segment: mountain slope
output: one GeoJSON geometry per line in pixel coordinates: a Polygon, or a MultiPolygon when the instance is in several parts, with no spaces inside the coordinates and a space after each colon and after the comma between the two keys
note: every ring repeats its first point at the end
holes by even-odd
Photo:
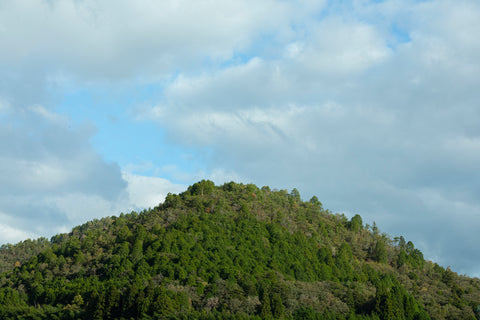
{"type": "Polygon", "coordinates": [[[95,220],[74,228],[71,233],[54,236],[49,243],[39,240],[39,254],[32,250],[31,257],[0,276],[0,318],[65,319],[193,318],[210,319],[220,318],[359,319],[475,319],[480,315],[480,280],[461,276],[423,259],[422,253],[402,237],[392,239],[375,227],[364,226],[360,215],[349,219],[324,209],[316,197],[304,202],[296,189],[290,192],[233,183],[216,186],[210,181],[201,181],[191,186],[181,195],[168,194],[164,203],[151,210],[95,220]]]}

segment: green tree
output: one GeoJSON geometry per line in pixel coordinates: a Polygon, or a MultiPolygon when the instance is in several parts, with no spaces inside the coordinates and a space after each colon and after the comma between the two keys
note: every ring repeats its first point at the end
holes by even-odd
{"type": "Polygon", "coordinates": [[[143,257],[143,241],[139,239],[137,239],[134,244],[132,250],[131,256],[133,264],[134,263],[136,263],[140,261],[143,257]]]}
{"type": "Polygon", "coordinates": [[[295,188],[294,187],[291,191],[290,195],[298,202],[302,201],[301,200],[301,197],[299,191],[295,188]]]}
{"type": "Polygon", "coordinates": [[[188,192],[192,195],[201,195],[201,196],[210,194],[214,191],[215,187],[215,183],[209,180],[203,180],[201,181],[196,183],[188,188],[188,192]]]}
{"type": "Polygon", "coordinates": [[[262,291],[260,300],[261,304],[261,308],[260,315],[263,318],[270,318],[272,315],[271,303],[270,296],[270,291],[268,287],[265,287],[262,291]]]}
{"type": "Polygon", "coordinates": [[[278,293],[274,293],[273,292],[271,300],[272,302],[271,308],[272,306],[272,314],[275,319],[280,319],[284,317],[285,309],[282,300],[281,295],[278,293]]]}
{"type": "Polygon", "coordinates": [[[388,258],[387,253],[385,242],[382,240],[378,240],[375,246],[375,253],[374,251],[376,261],[382,263],[387,263],[388,258]]]}
{"type": "Polygon", "coordinates": [[[406,241],[404,237],[402,236],[400,236],[399,241],[399,247],[404,250],[406,249],[406,241]]]}
{"type": "Polygon", "coordinates": [[[398,255],[397,259],[396,264],[398,268],[402,267],[407,261],[407,255],[404,249],[401,249],[398,255]]]}
{"type": "Polygon", "coordinates": [[[355,216],[351,218],[351,220],[349,224],[350,230],[356,233],[360,231],[363,227],[363,223],[362,219],[360,215],[356,214],[355,216]]]}

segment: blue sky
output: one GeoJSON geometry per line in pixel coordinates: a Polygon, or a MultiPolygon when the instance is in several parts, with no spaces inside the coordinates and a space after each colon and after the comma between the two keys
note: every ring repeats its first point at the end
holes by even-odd
{"type": "Polygon", "coordinates": [[[460,273],[480,276],[480,197],[480,90],[480,3],[465,0],[413,1],[409,0],[295,1],[156,1],[70,0],[6,1],[0,3],[0,177],[0,243],[15,242],[31,237],[50,236],[92,219],[155,206],[170,192],[178,193],[197,180],[210,179],[219,184],[232,180],[283,189],[297,188],[305,200],[316,194],[326,208],[348,215],[360,214],[366,224],[376,222],[380,229],[394,236],[403,235],[423,251],[425,256],[460,273]]]}

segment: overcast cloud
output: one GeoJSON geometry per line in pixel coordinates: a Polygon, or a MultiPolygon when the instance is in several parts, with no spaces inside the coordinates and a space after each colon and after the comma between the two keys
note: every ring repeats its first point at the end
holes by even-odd
{"type": "MultiPolygon", "coordinates": [[[[232,179],[280,188],[298,188],[305,199],[316,194],[327,208],[350,215],[360,213],[367,224],[376,221],[382,231],[409,238],[430,258],[461,273],[480,276],[479,230],[480,226],[480,105],[480,4],[473,1],[191,1],[91,1],[5,1],[0,4],[0,169],[3,178],[0,188],[0,242],[11,242],[33,236],[51,234],[94,218],[155,205],[169,192],[179,192],[198,179],[210,178],[219,184],[232,179]],[[78,110],[57,107],[72,93],[93,91],[106,86],[130,92],[149,86],[156,87],[154,98],[140,94],[119,106],[112,118],[127,114],[133,128],[154,122],[158,127],[157,143],[144,148],[163,148],[164,165],[152,169],[149,175],[133,169],[156,160],[129,156],[130,165],[122,165],[99,144],[92,145],[92,141],[109,129],[96,119],[78,119],[78,110]],[[180,151],[182,161],[196,164],[187,168],[173,158],[180,151]]],[[[123,153],[129,155],[132,146],[125,142],[123,153]]],[[[139,130],[125,128],[128,135],[136,136],[139,130]]],[[[132,140],[141,145],[144,136],[132,140]]],[[[94,113],[106,112],[101,106],[94,113]]]]}

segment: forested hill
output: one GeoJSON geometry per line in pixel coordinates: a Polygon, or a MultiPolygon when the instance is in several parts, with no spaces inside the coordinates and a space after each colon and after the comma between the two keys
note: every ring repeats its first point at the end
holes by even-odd
{"type": "Polygon", "coordinates": [[[179,195],[168,194],[164,202],[154,209],[91,221],[74,228],[71,233],[55,235],[52,239],[27,240],[16,245],[5,245],[0,248],[1,267],[4,272],[0,276],[0,319],[480,319],[480,280],[459,275],[432,262],[425,261],[421,252],[402,237],[394,238],[380,232],[375,225],[364,225],[359,214],[350,219],[324,209],[316,196],[304,202],[296,189],[273,191],[266,187],[233,183],[216,186],[210,181],[200,181],[179,195]]]}

